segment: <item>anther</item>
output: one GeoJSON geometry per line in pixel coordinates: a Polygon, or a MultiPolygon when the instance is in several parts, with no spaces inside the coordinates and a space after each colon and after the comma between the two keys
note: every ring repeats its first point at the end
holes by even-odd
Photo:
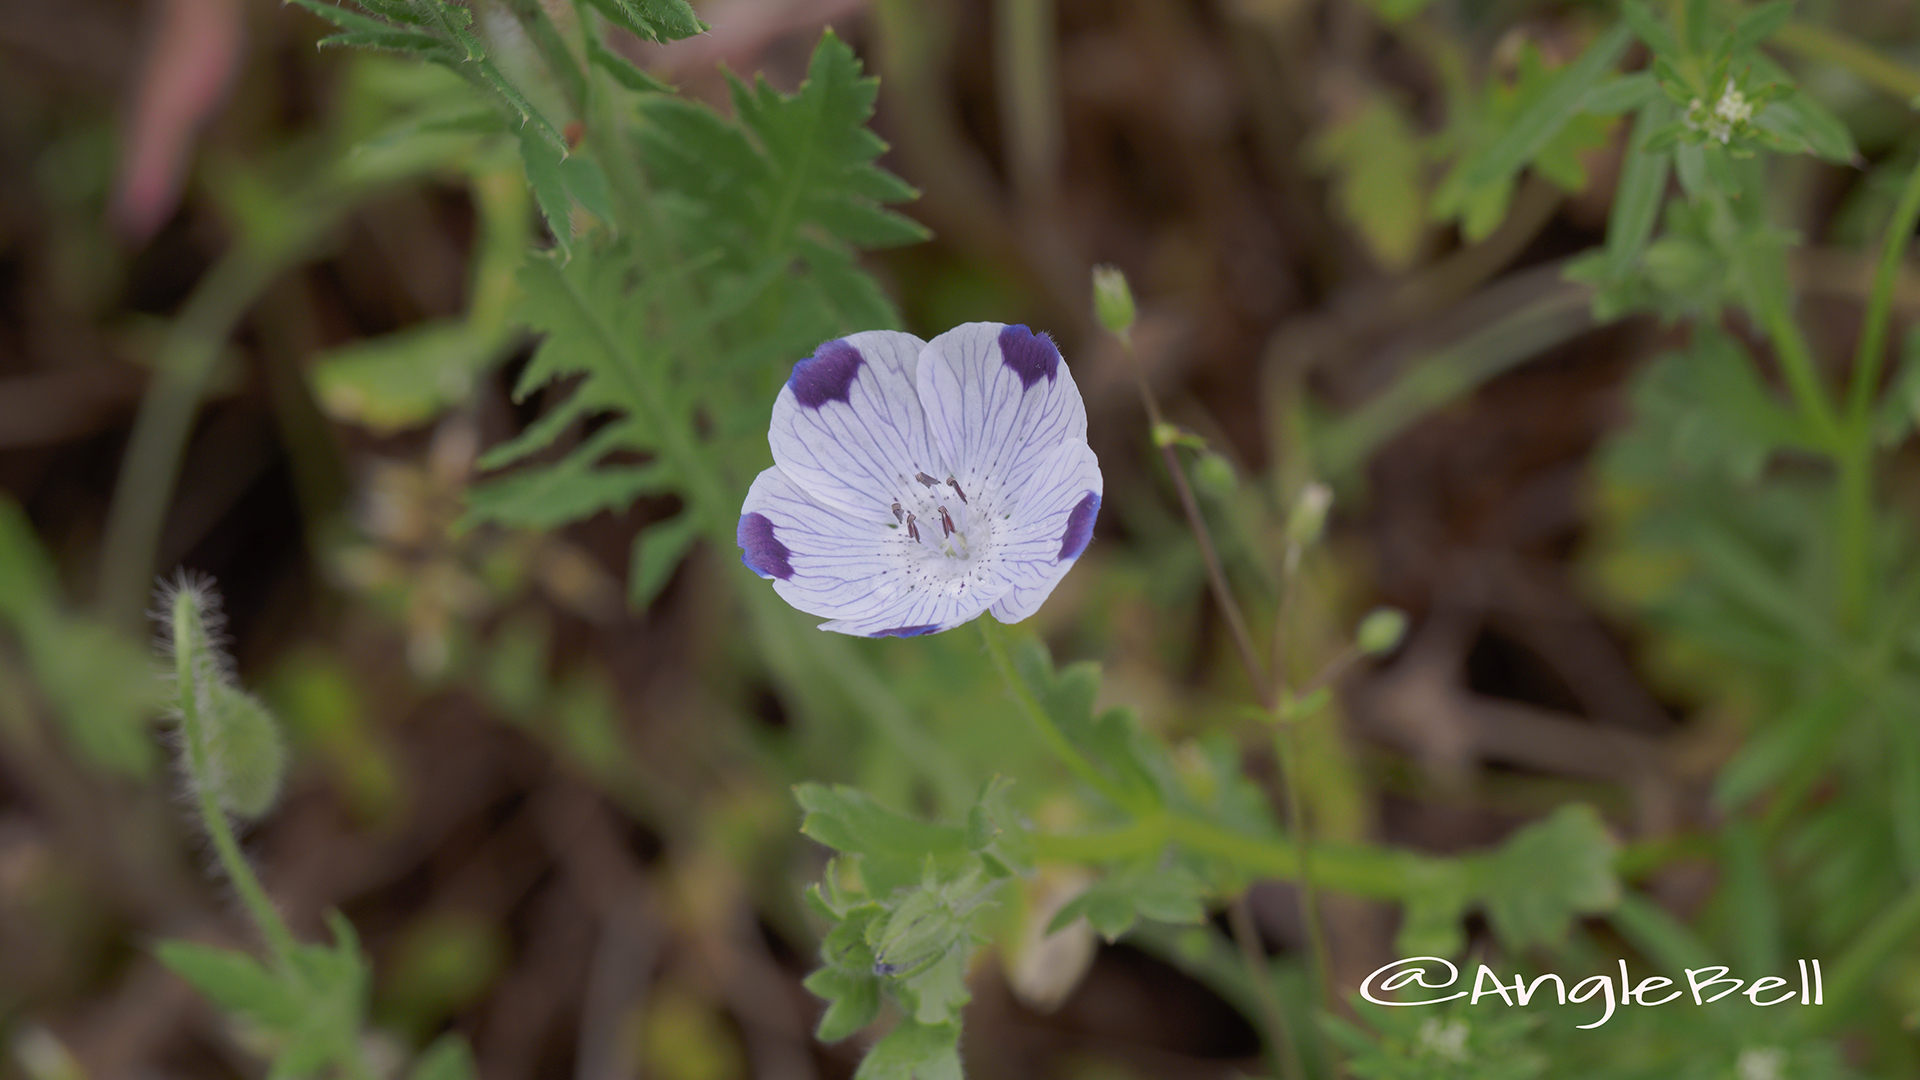
{"type": "Polygon", "coordinates": [[[904,518],[903,511],[900,503],[896,501],[891,504],[891,508],[892,512],[895,517],[897,522],[903,522],[904,518]]]}
{"type": "Polygon", "coordinates": [[[943,538],[950,536],[956,531],[947,507],[943,505],[938,506],[943,532],[943,538]]]}
{"type": "Polygon", "coordinates": [[[914,513],[908,512],[905,518],[905,522],[909,537],[916,542],[920,540],[914,513]]]}
{"type": "Polygon", "coordinates": [[[956,479],[950,476],[946,481],[947,486],[952,487],[964,505],[968,503],[968,499],[964,492],[958,484],[956,479]]]}
{"type": "Polygon", "coordinates": [[[934,487],[938,485],[938,481],[924,472],[917,472],[914,479],[926,486],[930,488],[934,487]]]}

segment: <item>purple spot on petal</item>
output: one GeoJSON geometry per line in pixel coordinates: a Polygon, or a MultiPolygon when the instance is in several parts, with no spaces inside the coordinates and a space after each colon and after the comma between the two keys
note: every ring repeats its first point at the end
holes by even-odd
{"type": "Polygon", "coordinates": [[[1057,561],[1075,558],[1084,551],[1092,536],[1094,522],[1101,503],[1101,495],[1089,491],[1070,513],[1057,561]]]}
{"type": "Polygon", "coordinates": [[[1003,363],[1019,376],[1025,389],[1029,389],[1044,376],[1051,382],[1057,377],[1058,366],[1061,361],[1060,353],[1050,337],[1044,333],[1036,335],[1025,325],[1016,324],[1007,326],[1000,332],[999,341],[1003,356],[1003,363]]]}
{"type": "Polygon", "coordinates": [[[849,402],[851,384],[865,360],[858,349],[840,338],[819,346],[812,356],[796,363],[787,384],[793,391],[800,404],[816,409],[831,401],[849,402]]]}
{"type": "Polygon", "coordinates": [[[790,550],[775,537],[772,521],[759,512],[749,512],[741,517],[737,530],[737,543],[742,549],[742,561],[748,567],[764,578],[790,579],[794,572],[789,560],[790,550]]]}
{"type": "Polygon", "coordinates": [[[868,636],[872,637],[916,637],[938,632],[942,629],[938,624],[899,627],[877,631],[868,636]]]}

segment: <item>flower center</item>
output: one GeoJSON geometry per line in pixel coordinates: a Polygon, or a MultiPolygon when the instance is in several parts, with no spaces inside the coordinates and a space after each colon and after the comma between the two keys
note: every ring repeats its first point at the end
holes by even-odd
{"type": "Polygon", "coordinates": [[[896,500],[890,504],[893,520],[915,587],[927,587],[958,596],[987,576],[995,532],[990,514],[991,492],[971,489],[950,474],[941,479],[917,469],[912,475],[900,474],[896,500]]]}

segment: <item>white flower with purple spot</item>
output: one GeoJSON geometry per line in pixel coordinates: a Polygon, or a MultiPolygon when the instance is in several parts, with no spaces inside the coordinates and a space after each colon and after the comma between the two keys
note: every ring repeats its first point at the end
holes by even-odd
{"type": "Polygon", "coordinates": [[[913,636],[951,629],[989,610],[1002,622],[1015,623],[1035,613],[1088,544],[1104,487],[1096,459],[1086,441],[1086,408],[1052,339],[1020,325],[964,324],[928,342],[898,331],[871,331],[828,342],[798,364],[775,402],[769,436],[775,465],[761,473],[748,491],[737,533],[743,561],[794,607],[827,619],[821,629],[866,636],[913,636]]]}

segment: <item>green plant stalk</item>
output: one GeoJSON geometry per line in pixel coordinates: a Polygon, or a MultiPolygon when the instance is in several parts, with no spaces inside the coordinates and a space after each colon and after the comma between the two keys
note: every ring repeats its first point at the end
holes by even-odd
{"type": "Polygon", "coordinates": [[[1138,809],[1138,800],[1134,799],[1117,783],[1094,766],[1071,742],[1047,714],[1015,671],[1007,652],[1004,640],[1007,631],[1000,629],[990,615],[984,615],[979,619],[987,649],[1008,688],[1044,744],[1077,778],[1117,806],[1131,810],[1138,809]]]}
{"type": "Polygon", "coordinates": [[[128,632],[137,628],[143,616],[138,600],[150,591],[159,536],[189,432],[223,348],[236,325],[274,275],[280,261],[244,243],[229,249],[199,283],[168,333],[138,411],[116,483],[107,520],[95,600],[95,609],[103,620],[128,632]]]}
{"type": "Polygon", "coordinates": [[[195,656],[206,646],[197,629],[198,622],[193,593],[184,587],[175,594],[171,618],[176,678],[186,744],[188,769],[199,813],[225,871],[265,941],[277,970],[291,974],[296,943],[241,851],[227,815],[207,779],[210,765],[205,720],[200,714],[200,697],[193,671],[195,656]]]}
{"type": "Polygon", "coordinates": [[[1839,468],[1841,613],[1844,625],[1855,628],[1864,614],[1870,592],[1873,565],[1872,552],[1874,429],[1871,407],[1881,379],[1894,290],[1902,257],[1920,217],[1920,169],[1918,165],[1910,174],[1893,213],[1877,270],[1853,367],[1843,431],[1844,439],[1835,460],[1839,468]]]}

